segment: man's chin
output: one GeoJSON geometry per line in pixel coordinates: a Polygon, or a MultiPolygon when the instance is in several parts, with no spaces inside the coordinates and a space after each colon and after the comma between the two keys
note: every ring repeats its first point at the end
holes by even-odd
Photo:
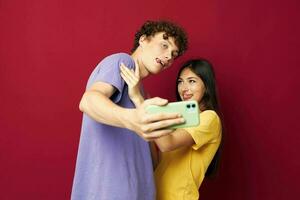
{"type": "Polygon", "coordinates": [[[155,70],[151,71],[148,71],[149,75],[153,75],[158,74],[163,70],[158,70],[154,71],[155,70]]]}

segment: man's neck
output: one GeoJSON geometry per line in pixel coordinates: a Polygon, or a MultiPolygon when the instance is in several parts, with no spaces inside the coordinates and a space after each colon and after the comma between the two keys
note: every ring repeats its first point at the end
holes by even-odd
{"type": "Polygon", "coordinates": [[[148,76],[149,74],[149,73],[144,65],[141,61],[140,59],[140,55],[141,53],[139,48],[137,48],[131,55],[132,58],[135,62],[135,66],[138,67],[139,67],[140,73],[140,78],[142,79],[148,76]]]}

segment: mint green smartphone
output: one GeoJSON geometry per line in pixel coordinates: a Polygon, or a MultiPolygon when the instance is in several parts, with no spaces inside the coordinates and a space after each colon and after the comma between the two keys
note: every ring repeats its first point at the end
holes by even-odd
{"type": "Polygon", "coordinates": [[[181,114],[185,120],[185,123],[180,124],[176,125],[173,125],[167,128],[180,128],[196,126],[200,123],[199,111],[198,104],[196,101],[181,101],[179,102],[175,102],[169,103],[165,106],[162,106],[150,105],[146,107],[146,111],[151,114],[156,113],[181,113],[181,114]]]}

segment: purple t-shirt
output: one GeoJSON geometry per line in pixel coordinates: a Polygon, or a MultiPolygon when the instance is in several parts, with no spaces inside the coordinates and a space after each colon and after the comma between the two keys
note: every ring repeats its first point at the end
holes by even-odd
{"type": "MultiPolygon", "coordinates": [[[[127,129],[110,126],[95,121],[84,113],[81,133],[76,166],[71,198],[73,200],[155,200],[155,190],[151,157],[149,146],[147,142],[142,139],[135,133],[127,129]]],[[[119,65],[122,61],[128,68],[134,68],[135,64],[130,55],[123,53],[118,53],[107,57],[101,61],[92,73],[88,81],[87,89],[94,83],[99,81],[107,83],[115,87],[117,91],[112,95],[111,100],[122,107],[130,108],[134,107],[128,96],[128,89],[120,75],[119,65]]]]}

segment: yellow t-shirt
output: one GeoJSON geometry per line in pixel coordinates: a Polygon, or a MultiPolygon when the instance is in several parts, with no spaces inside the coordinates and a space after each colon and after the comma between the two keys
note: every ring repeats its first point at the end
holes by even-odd
{"type": "Polygon", "coordinates": [[[198,190],[204,178],[205,173],[219,146],[221,141],[221,124],[220,119],[215,111],[209,110],[200,113],[200,123],[197,127],[185,128],[186,131],[190,134],[195,142],[194,146],[179,148],[173,151],[162,153],[161,159],[155,171],[155,177],[157,196],[157,200],[198,200],[199,196],[198,190]]]}

